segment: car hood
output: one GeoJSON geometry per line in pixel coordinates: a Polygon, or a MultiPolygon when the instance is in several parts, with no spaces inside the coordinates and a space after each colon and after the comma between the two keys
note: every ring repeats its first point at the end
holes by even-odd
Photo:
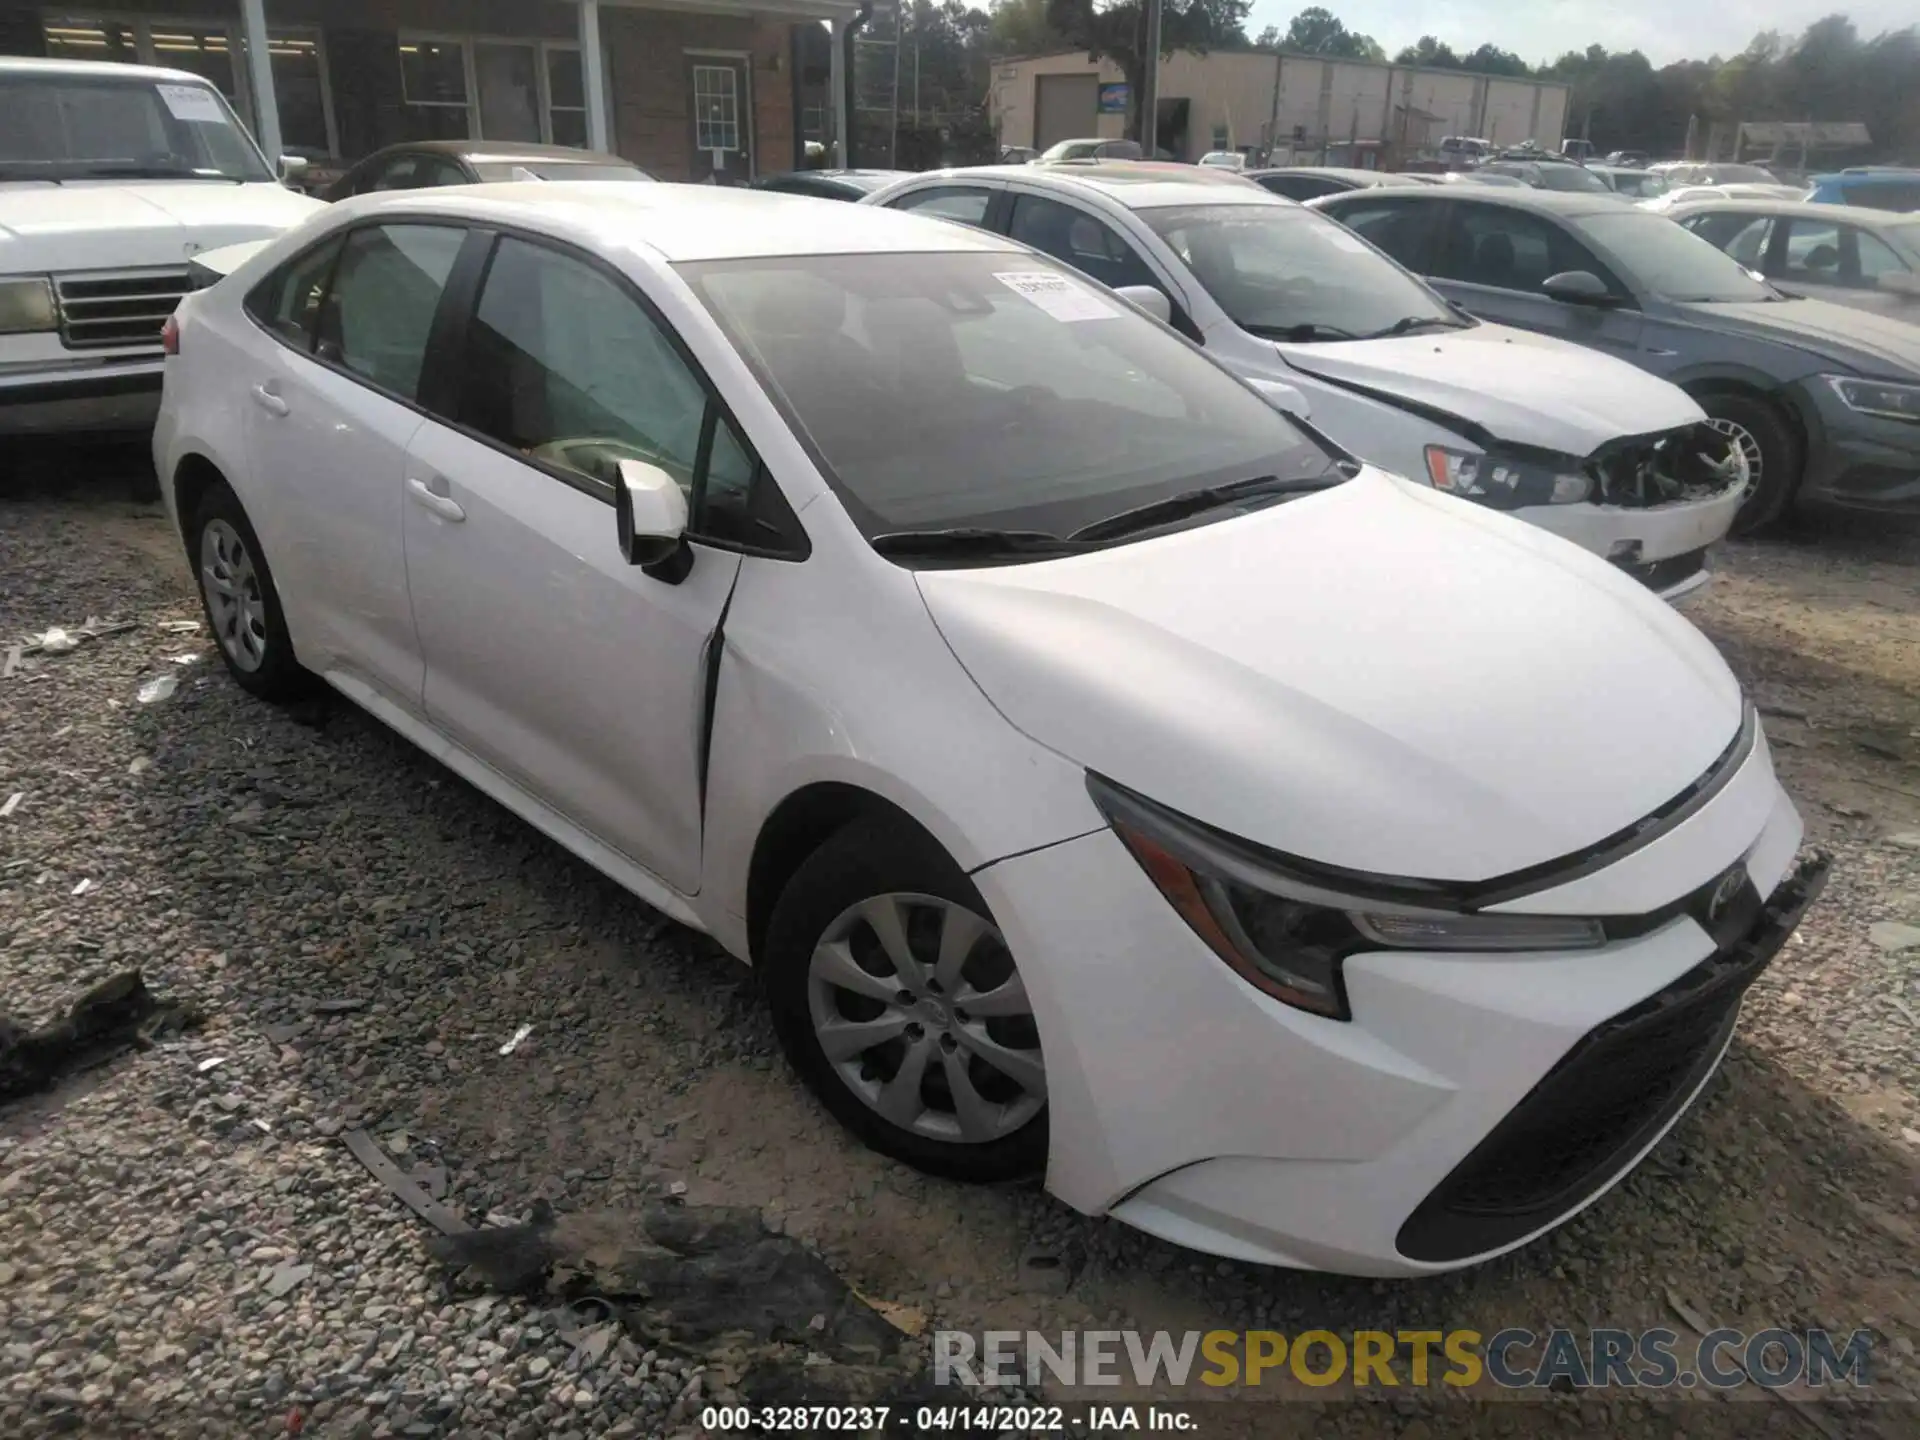
{"type": "Polygon", "coordinates": [[[1847,369],[1885,377],[1912,377],[1920,374],[1920,327],[1909,321],[1816,299],[1728,304],[1683,303],[1680,308],[1706,327],[1794,345],[1847,369]]]}
{"type": "Polygon", "coordinates": [[[1699,780],[1737,735],[1744,707],[1738,684],[1709,642],[1653,594],[1601,560],[1532,526],[1368,468],[1343,486],[1253,513],[1081,556],[991,569],[920,571],[919,584],[933,618],[961,665],[1013,726],[1069,759],[1197,820],[1287,854],[1360,871],[1439,880],[1479,881],[1566,856],[1628,828],[1699,780]]]}
{"type": "Polygon", "coordinates": [[[1290,366],[1321,378],[1434,414],[1466,422],[1465,432],[1486,443],[1498,440],[1584,458],[1602,445],[1626,435],[1657,433],[1704,420],[1704,411],[1679,388],[1625,362],[1564,341],[1495,324],[1479,324],[1466,329],[1375,340],[1276,346],[1290,366]]]}
{"type": "Polygon", "coordinates": [[[200,181],[103,182],[0,184],[0,273],[25,273],[180,265],[199,252],[249,240],[277,235],[327,207],[277,184],[200,181]]]}

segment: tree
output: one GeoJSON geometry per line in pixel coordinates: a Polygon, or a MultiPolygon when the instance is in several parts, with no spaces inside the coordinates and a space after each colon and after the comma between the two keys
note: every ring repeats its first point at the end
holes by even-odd
{"type": "Polygon", "coordinates": [[[1256,48],[1264,50],[1270,50],[1279,49],[1281,42],[1281,35],[1277,26],[1269,25],[1260,32],[1254,43],[1256,48]]]}
{"type": "Polygon", "coordinates": [[[1384,50],[1372,37],[1347,30],[1343,23],[1328,10],[1318,6],[1305,9],[1294,16],[1285,35],[1279,39],[1279,48],[1311,55],[1368,60],[1384,60],[1384,50]]]}
{"type": "MultiPolygon", "coordinates": [[[[1086,50],[1090,59],[1111,58],[1120,69],[1128,87],[1128,133],[1137,138],[1141,132],[1140,102],[1144,83],[1145,17],[1140,0],[1127,0],[1096,6],[1095,0],[1046,0],[1046,22],[1072,45],[1086,50]]],[[[1181,50],[1205,53],[1211,50],[1245,46],[1244,22],[1251,0],[1161,0],[1162,57],[1181,50]]]]}
{"type": "Polygon", "coordinates": [[[1460,68],[1477,73],[1526,77],[1532,74],[1531,67],[1519,56],[1489,43],[1484,43],[1460,58],[1460,68]]]}
{"type": "Polygon", "coordinates": [[[1403,48],[1395,57],[1395,64],[1454,69],[1461,68],[1460,58],[1450,47],[1431,35],[1422,35],[1416,45],[1403,48]]]}

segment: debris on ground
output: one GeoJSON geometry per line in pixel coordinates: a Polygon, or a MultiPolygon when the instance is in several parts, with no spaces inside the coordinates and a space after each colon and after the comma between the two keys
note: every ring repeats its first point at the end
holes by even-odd
{"type": "Polygon", "coordinates": [[[139,970],[120,973],[90,988],[75,1001],[62,1019],[33,1031],[0,1013],[0,1102],[47,1090],[61,1077],[98,1066],[133,1048],[148,1048],[158,1037],[197,1026],[201,1017],[188,1006],[159,999],[149,991],[139,970]]]}
{"type": "Polygon", "coordinates": [[[525,1039],[531,1035],[533,1028],[532,1024],[522,1024],[515,1031],[512,1036],[499,1047],[498,1052],[501,1056],[511,1055],[525,1039]]]}
{"type": "Polygon", "coordinates": [[[167,673],[155,677],[142,684],[137,691],[137,700],[143,704],[150,704],[169,699],[175,692],[178,685],[178,673],[167,673]]]}
{"type": "Polygon", "coordinates": [[[25,797],[25,792],[13,792],[0,806],[0,818],[10,817],[19,807],[25,797]]]}

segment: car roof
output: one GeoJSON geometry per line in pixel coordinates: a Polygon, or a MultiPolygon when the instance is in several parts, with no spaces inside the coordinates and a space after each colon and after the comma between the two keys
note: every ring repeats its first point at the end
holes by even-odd
{"type": "Polygon", "coordinates": [[[1904,167],[1859,167],[1846,170],[1821,174],[1812,177],[1814,184],[1839,183],[1870,186],[1876,184],[1911,183],[1920,177],[1920,168],[1904,167]]]}
{"type": "Polygon", "coordinates": [[[54,76],[63,74],[79,78],[117,80],[148,83],[159,82],[192,84],[212,89],[205,77],[182,70],[105,61],[81,61],[32,57],[0,57],[0,75],[20,74],[54,76]]]}
{"type": "Polygon", "coordinates": [[[634,163],[615,155],[570,147],[532,142],[502,142],[482,140],[461,139],[457,140],[426,140],[402,142],[385,147],[364,158],[370,160],[398,153],[428,153],[460,158],[476,163],[504,162],[531,159],[565,163],[630,165],[634,163]]]}
{"type": "MultiPolygon", "coordinates": [[[[1473,203],[1505,206],[1511,208],[1544,211],[1570,217],[1598,214],[1611,215],[1638,213],[1632,206],[1624,205],[1614,192],[1569,192],[1483,184],[1470,192],[1473,203]]],[[[1397,198],[1436,203],[1461,200],[1461,188],[1410,186],[1399,191],[1397,198]]],[[[1347,199],[1357,192],[1346,192],[1340,195],[1323,197],[1311,203],[1318,205],[1347,199]]]]}
{"type": "Polygon", "coordinates": [[[918,178],[947,182],[971,179],[1016,179],[1027,185],[1038,185],[1074,193],[1101,195],[1129,209],[1147,209],[1189,204],[1245,203],[1293,204],[1247,179],[1244,173],[1167,162],[1127,161],[1104,164],[1017,165],[966,167],[928,173],[918,178]]]}
{"type": "Polygon", "coordinates": [[[1689,214],[1723,211],[1781,216],[1797,216],[1824,221],[1852,223],[1867,228],[1875,228],[1886,225],[1912,225],[1920,217],[1861,206],[1796,201],[1761,199],[1745,200],[1734,198],[1682,201],[1672,206],[1668,213],[1684,212],[1689,214]]]}
{"type": "Polygon", "coordinates": [[[639,243],[669,262],[833,254],[929,252],[1003,252],[1016,248],[1008,240],[969,227],[885,208],[848,205],[845,201],[735,187],[682,184],[620,185],[559,181],[505,183],[381,192],[348,200],[334,208],[358,216],[395,211],[513,224],[558,235],[589,235],[608,245],[639,243]]]}
{"type": "Polygon", "coordinates": [[[1266,175],[1326,176],[1354,180],[1361,184],[1376,185],[1399,183],[1399,177],[1379,171],[1353,167],[1313,166],[1284,166],[1265,168],[1243,172],[1251,179],[1266,175]]]}

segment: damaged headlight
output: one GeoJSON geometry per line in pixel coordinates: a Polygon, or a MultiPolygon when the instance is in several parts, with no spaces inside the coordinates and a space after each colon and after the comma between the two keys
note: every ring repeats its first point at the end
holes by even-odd
{"type": "Polygon", "coordinates": [[[1480,453],[1464,452],[1430,444],[1424,451],[1429,481],[1438,489],[1505,510],[1541,505],[1581,503],[1591,498],[1592,481],[1585,473],[1480,453]]]}
{"type": "Polygon", "coordinates": [[[1180,916],[1214,952],[1252,986],[1289,1005],[1327,1018],[1350,1019],[1342,972],[1344,959],[1354,953],[1389,949],[1499,952],[1587,949],[1606,943],[1600,920],[1575,917],[1467,913],[1398,900],[1342,893],[1330,883],[1290,870],[1284,861],[1179,816],[1090,774],[1088,791],[1130,853],[1180,916]]]}
{"type": "Polygon", "coordinates": [[[1920,423],[1920,385],[1869,380],[1842,376],[1824,376],[1825,381],[1847,407],[1859,413],[1884,418],[1920,423]]]}

